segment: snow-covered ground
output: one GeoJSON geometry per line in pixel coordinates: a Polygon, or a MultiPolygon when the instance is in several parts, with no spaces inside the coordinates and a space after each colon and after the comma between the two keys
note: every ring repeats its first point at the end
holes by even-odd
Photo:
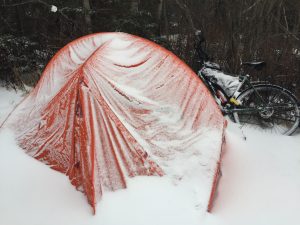
{"type": "MultiPolygon", "coordinates": [[[[97,207],[97,214],[93,216],[90,207],[82,193],[75,190],[66,176],[55,171],[24,153],[21,149],[17,147],[12,134],[9,130],[0,130],[0,225],[66,225],[70,224],[101,225],[183,225],[226,225],[270,225],[300,225],[300,132],[291,137],[269,135],[260,131],[244,128],[240,129],[236,124],[229,123],[227,131],[227,147],[222,164],[223,175],[219,184],[218,193],[212,213],[206,213],[197,204],[195,189],[187,183],[176,185],[166,177],[138,177],[130,180],[128,189],[106,193],[97,207]]],[[[0,88],[0,124],[17,102],[22,98],[22,94],[0,88]]]]}

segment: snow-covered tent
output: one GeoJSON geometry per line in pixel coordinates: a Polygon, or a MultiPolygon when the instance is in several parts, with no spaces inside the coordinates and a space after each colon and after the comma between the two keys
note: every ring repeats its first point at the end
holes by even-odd
{"type": "Polygon", "coordinates": [[[126,187],[126,180],[137,175],[147,175],[169,176],[176,180],[188,179],[195,180],[197,186],[203,187],[203,204],[210,208],[217,180],[222,146],[224,142],[224,130],[225,120],[207,89],[190,68],[169,51],[147,40],[124,33],[100,33],[86,36],[73,41],[58,52],[49,63],[36,87],[32,91],[12,112],[1,126],[10,128],[14,131],[18,144],[31,156],[67,175],[74,186],[86,195],[95,212],[95,206],[105,191],[111,191],[126,187]]]}

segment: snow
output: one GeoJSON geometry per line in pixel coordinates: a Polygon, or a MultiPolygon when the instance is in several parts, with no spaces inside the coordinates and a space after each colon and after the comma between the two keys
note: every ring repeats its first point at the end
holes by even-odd
{"type": "Polygon", "coordinates": [[[225,155],[223,163],[223,176],[220,183],[218,203],[209,219],[208,224],[226,224],[230,225],[241,224],[254,224],[258,225],[271,224],[286,224],[293,225],[299,224],[300,220],[299,210],[300,192],[300,178],[299,174],[300,164],[300,136],[299,132],[292,137],[269,134],[255,129],[242,129],[243,133],[236,124],[230,124],[228,131],[228,135],[229,147],[225,155]],[[242,137],[245,136],[246,140],[242,137]]]}
{"type": "Polygon", "coordinates": [[[24,94],[20,91],[8,90],[0,86],[0,125],[1,125],[3,121],[22,98],[24,94]]]}
{"type": "Polygon", "coordinates": [[[203,73],[208,77],[212,77],[212,78],[216,79],[217,84],[222,87],[228,96],[232,96],[237,89],[240,83],[238,77],[233,77],[235,76],[228,75],[221,71],[214,69],[208,68],[204,68],[200,71],[203,73]]]}
{"type": "Polygon", "coordinates": [[[52,5],[51,8],[51,12],[55,12],[53,13],[57,12],[58,9],[57,8],[55,5],[52,5]]]}
{"type": "MultiPolygon", "coordinates": [[[[66,225],[71,224],[102,225],[151,225],[180,224],[197,225],[237,225],[241,224],[250,225],[280,224],[296,225],[300,223],[299,205],[300,199],[300,136],[299,132],[291,137],[273,135],[249,128],[242,128],[230,122],[227,131],[227,145],[222,164],[222,176],[219,184],[218,193],[212,213],[206,213],[204,209],[198,205],[201,197],[197,191],[195,183],[187,178],[183,181],[177,183],[168,176],[160,177],[137,177],[129,180],[127,189],[106,193],[97,208],[97,213],[94,217],[84,195],[73,187],[66,176],[53,170],[24,153],[25,152],[16,145],[13,133],[6,129],[0,129],[0,224],[13,225],[25,224],[40,225],[66,225]]],[[[22,92],[9,91],[0,87],[0,122],[21,99],[22,92]]]]}

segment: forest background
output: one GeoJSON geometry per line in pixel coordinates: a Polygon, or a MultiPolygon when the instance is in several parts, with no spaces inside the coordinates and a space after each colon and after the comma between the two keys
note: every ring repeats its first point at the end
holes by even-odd
{"type": "Polygon", "coordinates": [[[25,85],[34,86],[51,57],[61,48],[72,40],[90,33],[103,32],[124,32],[137,35],[152,40],[173,52],[196,71],[199,67],[195,50],[195,40],[194,29],[202,29],[206,39],[205,48],[208,53],[226,72],[236,74],[241,71],[241,61],[264,60],[268,65],[261,71],[252,73],[253,79],[266,80],[286,87],[300,97],[300,0],[294,0],[62,0],[0,0],[0,83],[4,86],[23,89],[25,85]]]}

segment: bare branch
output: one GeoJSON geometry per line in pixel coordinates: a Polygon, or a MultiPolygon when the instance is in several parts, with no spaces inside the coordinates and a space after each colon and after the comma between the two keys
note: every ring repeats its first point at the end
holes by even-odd
{"type": "Polygon", "coordinates": [[[176,3],[180,8],[183,12],[185,17],[190,25],[190,26],[192,30],[196,30],[194,24],[191,14],[191,13],[188,7],[180,0],[175,0],[176,3]]]}
{"type": "Polygon", "coordinates": [[[245,14],[246,13],[256,6],[261,0],[258,0],[249,7],[242,12],[242,14],[245,14]]]}
{"type": "Polygon", "coordinates": [[[284,30],[287,35],[292,36],[295,40],[300,41],[300,39],[297,35],[296,37],[296,34],[290,32],[288,28],[287,28],[283,25],[282,25],[278,19],[274,16],[272,16],[274,20],[279,26],[282,30],[284,30]]]}
{"type": "Polygon", "coordinates": [[[5,7],[12,7],[24,5],[34,3],[38,3],[43,4],[50,7],[51,5],[41,0],[31,0],[33,1],[28,1],[12,4],[4,4],[0,6],[5,7]]]}
{"type": "MultiPolygon", "coordinates": [[[[34,4],[38,3],[43,5],[49,8],[49,10],[52,6],[53,5],[49,4],[48,3],[41,0],[31,0],[33,1],[29,1],[13,4],[5,4],[0,6],[5,7],[15,7],[24,5],[29,4],[34,4]]],[[[71,19],[64,13],[63,12],[65,8],[60,8],[62,9],[58,9],[57,12],[64,18],[68,21],[74,24],[77,29],[82,32],[82,30],[77,24],[74,20],[71,19]]]]}

